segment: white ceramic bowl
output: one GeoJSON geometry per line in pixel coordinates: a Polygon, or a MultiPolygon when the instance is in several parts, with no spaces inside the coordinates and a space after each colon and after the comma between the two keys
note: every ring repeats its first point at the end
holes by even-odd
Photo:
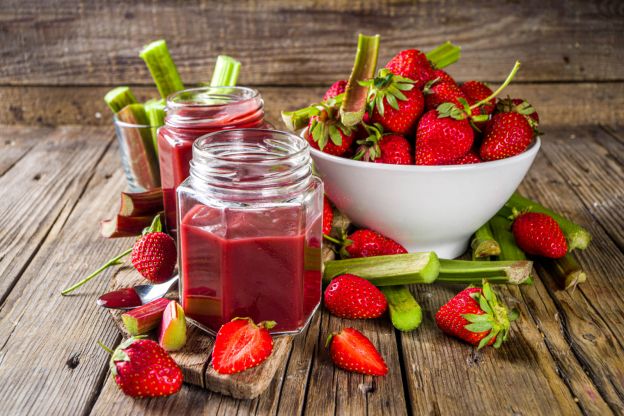
{"type": "Polygon", "coordinates": [[[317,170],[325,185],[325,192],[335,205],[357,225],[375,230],[399,242],[410,252],[434,250],[441,258],[455,258],[466,250],[471,235],[500,209],[520,184],[533,162],[540,147],[540,137],[523,153],[506,159],[476,164],[445,166],[405,166],[362,162],[333,156],[311,148],[311,153],[317,170]]]}

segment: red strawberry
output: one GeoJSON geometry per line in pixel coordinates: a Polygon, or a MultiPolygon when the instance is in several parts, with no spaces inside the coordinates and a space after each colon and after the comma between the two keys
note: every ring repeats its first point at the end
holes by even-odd
{"type": "Polygon", "coordinates": [[[346,328],[329,336],[326,344],[330,344],[330,356],[335,365],[345,370],[369,375],[382,376],[387,374],[388,368],[385,362],[373,344],[360,332],[352,328],[346,328]]]}
{"type": "Polygon", "coordinates": [[[368,98],[372,113],[371,120],[374,123],[379,123],[386,131],[404,135],[413,131],[419,117],[422,113],[424,106],[424,98],[421,91],[416,87],[412,81],[404,77],[394,75],[386,69],[382,69],[377,78],[362,82],[362,85],[366,85],[370,87],[368,98]]]}
{"type": "Polygon", "coordinates": [[[531,126],[536,130],[539,124],[539,116],[532,105],[525,100],[516,98],[512,99],[511,98],[507,98],[500,101],[496,108],[497,112],[515,112],[524,115],[531,126]]]}
{"type": "Polygon", "coordinates": [[[441,103],[452,103],[461,108],[463,107],[459,99],[460,98],[466,99],[466,97],[460,88],[457,84],[445,82],[436,82],[432,85],[427,87],[424,92],[425,94],[425,102],[427,110],[432,110],[437,108],[441,103]]]}
{"type": "Polygon", "coordinates": [[[422,89],[424,85],[434,77],[434,71],[425,54],[418,50],[414,49],[410,49],[408,50],[403,50],[396,55],[386,64],[385,68],[389,70],[393,74],[407,78],[413,81],[418,89],[422,89]]]}
{"type": "MultiPolygon", "coordinates": [[[[474,104],[489,97],[493,92],[487,85],[481,82],[477,81],[467,81],[459,87],[467,98],[470,105],[474,104]]],[[[494,111],[496,102],[496,98],[493,98],[488,101],[488,103],[482,106],[482,110],[481,114],[492,114],[494,111]]]]}
{"type": "Polygon", "coordinates": [[[408,165],[413,164],[413,152],[410,143],[404,136],[391,133],[383,134],[383,127],[379,123],[369,126],[363,123],[367,136],[357,141],[360,146],[357,150],[354,159],[358,160],[371,161],[378,163],[397,164],[408,165]]]}
{"type": "Polygon", "coordinates": [[[433,79],[437,79],[437,82],[441,82],[440,83],[444,82],[449,83],[456,84],[456,82],[448,73],[441,69],[435,69],[433,73],[433,79]]]}
{"type": "MultiPolygon", "coordinates": [[[[431,110],[426,113],[420,120],[418,126],[416,136],[416,165],[444,165],[451,164],[462,157],[469,151],[473,144],[474,140],[474,132],[466,118],[462,118],[461,112],[451,115],[445,111],[431,110]]],[[[441,110],[445,110],[446,104],[444,108],[441,105],[441,110]]]]}
{"type": "Polygon", "coordinates": [[[342,124],[339,119],[339,114],[337,109],[326,106],[322,112],[318,115],[310,118],[306,139],[311,146],[326,153],[338,156],[344,155],[350,149],[355,137],[355,130],[342,124]]]}
{"type": "Polygon", "coordinates": [[[273,340],[268,330],[277,324],[272,321],[262,322],[257,325],[249,318],[234,318],[233,320],[221,326],[216,336],[214,347],[212,353],[212,360],[211,365],[219,374],[232,374],[240,372],[259,365],[269,357],[273,348],[273,340]]]}
{"type": "Polygon", "coordinates": [[[391,239],[369,229],[360,229],[348,236],[343,250],[341,250],[342,257],[350,257],[355,258],[408,253],[403,246],[391,239]]]}
{"type": "Polygon", "coordinates": [[[117,384],[126,395],[137,398],[168,396],[179,391],[183,382],[183,376],[179,367],[176,363],[157,342],[139,337],[132,337],[120,344],[113,353],[110,362],[110,370],[117,384]]]}
{"type": "Polygon", "coordinates": [[[330,234],[332,228],[333,216],[333,210],[329,201],[326,195],[323,200],[322,226],[322,233],[326,235],[330,234]]]}
{"type": "Polygon", "coordinates": [[[514,310],[508,312],[506,307],[500,303],[488,283],[484,282],[482,289],[470,287],[462,291],[440,308],[435,316],[436,323],[441,330],[447,334],[463,340],[473,345],[478,345],[479,349],[487,345],[493,345],[497,349],[508,337],[510,326],[510,322],[518,318],[518,313],[514,310]]]}
{"type": "Polygon", "coordinates": [[[333,279],[324,292],[324,303],[328,310],[335,316],[350,319],[363,319],[376,318],[382,315],[387,309],[387,302],[385,296],[378,288],[368,281],[352,274],[343,274],[333,279]]]}
{"type": "Polygon", "coordinates": [[[337,96],[338,95],[343,93],[346,91],[347,81],[348,80],[341,80],[334,82],[330,87],[325,93],[323,97],[323,101],[326,101],[337,96]]]}
{"type": "Polygon", "coordinates": [[[518,113],[511,112],[495,114],[486,126],[483,142],[480,149],[480,155],[482,159],[487,161],[501,159],[516,155],[525,151],[533,140],[534,131],[524,116],[518,113]]]}
{"type": "Polygon", "coordinates": [[[155,283],[163,282],[171,277],[177,261],[177,252],[175,242],[171,236],[162,232],[150,232],[139,238],[134,244],[132,250],[131,261],[136,270],[145,278],[155,283]]]}
{"type": "Polygon", "coordinates": [[[512,229],[517,245],[524,251],[529,254],[551,258],[560,258],[566,255],[568,248],[565,236],[557,222],[551,216],[541,213],[537,213],[527,212],[519,215],[515,218],[512,229]]]}
{"type": "Polygon", "coordinates": [[[475,152],[471,150],[465,155],[459,159],[454,162],[454,164],[460,164],[458,165],[467,164],[481,163],[483,162],[480,158],[475,152]]]}

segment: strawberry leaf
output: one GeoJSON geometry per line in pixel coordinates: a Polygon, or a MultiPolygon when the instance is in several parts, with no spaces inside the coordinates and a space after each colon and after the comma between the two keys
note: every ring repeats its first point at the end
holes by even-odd
{"type": "Polygon", "coordinates": [[[492,329],[492,324],[489,322],[475,322],[477,323],[472,323],[464,326],[464,328],[472,332],[478,333],[480,332],[484,332],[488,330],[492,329]]]}

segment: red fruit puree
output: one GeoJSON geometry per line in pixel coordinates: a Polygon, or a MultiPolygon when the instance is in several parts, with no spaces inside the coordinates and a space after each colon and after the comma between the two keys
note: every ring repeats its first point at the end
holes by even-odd
{"type": "Polygon", "coordinates": [[[97,301],[98,305],[109,308],[127,308],[140,306],[142,302],[134,288],[126,288],[107,293],[99,297],[97,301]]]}
{"type": "Polygon", "coordinates": [[[176,189],[189,175],[189,163],[192,157],[192,145],[198,137],[212,132],[231,129],[265,127],[262,99],[257,91],[247,88],[208,87],[182,91],[169,98],[167,104],[167,115],[164,126],[158,130],[158,142],[161,183],[163,193],[166,224],[169,231],[175,234],[176,220],[176,189]]]}
{"type": "Polygon", "coordinates": [[[181,220],[179,237],[182,275],[181,298],[186,315],[215,333],[220,326],[235,317],[250,317],[256,322],[267,320],[277,321],[277,325],[271,332],[288,332],[301,330],[318,305],[321,293],[320,248],[321,235],[320,216],[307,222],[303,206],[276,206],[269,209],[255,209],[215,208],[199,204],[191,208],[181,220]]]}

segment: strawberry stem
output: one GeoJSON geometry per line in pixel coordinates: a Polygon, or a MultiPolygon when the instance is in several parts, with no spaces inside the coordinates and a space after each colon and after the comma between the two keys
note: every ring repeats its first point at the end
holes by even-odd
{"type": "Polygon", "coordinates": [[[330,236],[326,234],[323,234],[323,238],[324,238],[329,241],[338,245],[342,245],[343,243],[337,239],[330,236]]]}
{"type": "Polygon", "coordinates": [[[105,345],[104,345],[102,341],[98,340],[97,343],[100,347],[106,351],[109,355],[111,355],[113,354],[113,350],[112,350],[108,347],[105,345]]]}
{"type": "Polygon", "coordinates": [[[84,279],[70,287],[61,291],[61,295],[65,296],[66,295],[72,292],[86,283],[105,270],[109,267],[120,263],[118,261],[132,252],[132,248],[130,248],[125,251],[117,256],[111,259],[99,268],[84,279]]]}
{"type": "Polygon", "coordinates": [[[516,61],[511,71],[502,85],[495,91],[491,95],[480,101],[470,106],[470,109],[474,109],[490,101],[491,99],[496,97],[503,89],[507,87],[514,77],[520,67],[520,61],[516,61]]]}

